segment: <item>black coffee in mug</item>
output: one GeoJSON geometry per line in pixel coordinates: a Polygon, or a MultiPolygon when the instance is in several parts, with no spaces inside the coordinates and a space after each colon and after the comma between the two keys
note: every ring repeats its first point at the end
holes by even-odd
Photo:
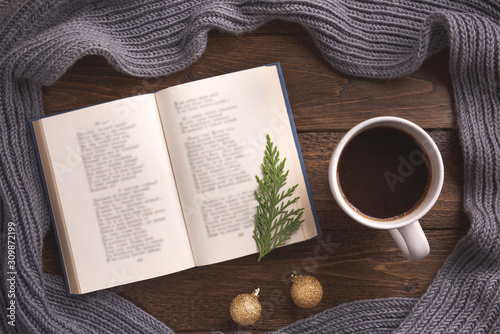
{"type": "Polygon", "coordinates": [[[402,130],[387,126],[378,126],[363,131],[355,136],[347,143],[342,152],[339,159],[337,176],[341,191],[347,203],[364,216],[378,220],[392,220],[408,214],[421,203],[428,190],[431,176],[428,157],[422,148],[411,135],[402,130]]]}

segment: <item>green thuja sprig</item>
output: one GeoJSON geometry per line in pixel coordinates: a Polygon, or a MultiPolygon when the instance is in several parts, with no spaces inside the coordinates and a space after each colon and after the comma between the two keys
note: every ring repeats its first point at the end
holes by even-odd
{"type": "Polygon", "coordinates": [[[289,171],[284,171],[286,157],[280,162],[278,149],[271,141],[270,136],[267,134],[267,143],[265,153],[264,160],[261,166],[264,178],[260,179],[256,174],[256,179],[260,188],[255,191],[255,196],[258,202],[257,211],[255,217],[255,225],[253,236],[257,244],[259,255],[258,262],[267,254],[276,248],[283,245],[299,227],[304,220],[300,220],[303,213],[304,208],[294,209],[289,207],[295,203],[301,197],[296,197],[285,201],[288,197],[292,197],[293,192],[297,188],[297,184],[285,191],[280,191],[285,185],[289,171]]]}

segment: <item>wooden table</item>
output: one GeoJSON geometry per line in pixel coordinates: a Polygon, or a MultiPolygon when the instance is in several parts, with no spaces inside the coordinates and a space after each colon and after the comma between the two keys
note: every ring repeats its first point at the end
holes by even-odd
{"type": "MultiPolygon", "coordinates": [[[[180,333],[208,332],[212,330],[231,331],[239,329],[229,316],[229,304],[236,295],[260,286],[263,313],[259,321],[251,327],[239,328],[246,331],[259,332],[276,329],[342,303],[364,299],[394,297],[418,297],[422,295],[460,238],[466,233],[469,223],[462,209],[463,166],[457,128],[452,107],[453,101],[446,49],[428,59],[418,71],[406,77],[390,80],[363,79],[345,75],[328,65],[305,30],[298,25],[282,22],[273,22],[252,33],[237,35],[214,32],[210,33],[206,50],[198,62],[184,70],[166,77],[146,80],[126,76],[116,71],[101,57],[89,56],[79,61],[53,85],[42,90],[46,114],[69,110],[146,92],[155,91],[172,85],[280,61],[282,67],[315,204],[324,238],[281,248],[271,253],[258,264],[256,255],[195,269],[111,289],[180,333]],[[400,116],[414,122],[427,130],[436,142],[443,156],[445,167],[445,181],[441,195],[434,207],[421,221],[431,247],[431,255],[416,263],[407,262],[387,232],[369,229],[352,221],[335,203],[328,186],[327,171],[330,155],[346,131],[363,120],[380,115],[400,116]],[[307,310],[296,307],[290,297],[289,273],[292,269],[317,277],[324,286],[324,298],[316,308],[307,310]]],[[[43,255],[44,271],[61,275],[62,271],[53,232],[46,239],[43,255]]]]}

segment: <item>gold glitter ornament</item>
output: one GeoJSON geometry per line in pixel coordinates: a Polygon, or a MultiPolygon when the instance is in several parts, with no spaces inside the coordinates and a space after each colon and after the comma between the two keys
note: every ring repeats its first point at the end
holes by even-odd
{"type": "Polygon", "coordinates": [[[315,278],[311,276],[306,276],[298,275],[294,272],[292,272],[291,277],[293,283],[291,287],[291,296],[296,305],[302,308],[312,308],[319,304],[321,300],[323,295],[323,291],[321,283],[315,278]]]}
{"type": "Polygon", "coordinates": [[[249,293],[241,294],[235,297],[232,301],[230,307],[230,314],[233,320],[238,324],[244,326],[252,325],[254,323],[260,318],[261,312],[261,305],[258,299],[260,289],[258,288],[249,293]]]}

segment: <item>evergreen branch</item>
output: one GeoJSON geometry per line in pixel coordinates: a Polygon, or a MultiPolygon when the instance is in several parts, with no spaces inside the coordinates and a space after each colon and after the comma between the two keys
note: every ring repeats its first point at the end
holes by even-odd
{"type": "Polygon", "coordinates": [[[255,217],[255,225],[253,236],[256,242],[259,253],[258,262],[267,254],[276,248],[282,246],[300,226],[304,220],[300,219],[303,213],[303,208],[289,210],[289,207],[295,204],[300,197],[289,199],[285,202],[286,199],[293,196],[293,193],[298,186],[297,184],[286,190],[280,191],[286,184],[289,171],[284,172],[286,159],[285,157],[280,163],[279,152],[276,146],[272,142],[268,134],[264,158],[261,167],[263,176],[261,180],[257,175],[256,178],[259,188],[254,193],[258,203],[257,210],[255,217]]]}

